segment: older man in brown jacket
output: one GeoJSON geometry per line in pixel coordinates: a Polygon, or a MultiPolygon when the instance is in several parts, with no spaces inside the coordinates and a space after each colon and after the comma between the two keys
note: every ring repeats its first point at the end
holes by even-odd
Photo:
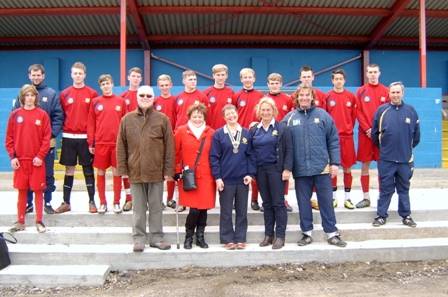
{"type": "Polygon", "coordinates": [[[138,89],[137,96],[138,108],[125,116],[121,121],[117,144],[117,153],[118,171],[120,175],[128,176],[131,184],[131,190],[134,202],[133,217],[133,230],[134,252],[143,252],[147,240],[146,223],[147,210],[149,210],[149,240],[150,246],[163,250],[169,249],[171,245],[163,240],[162,211],[163,181],[171,179],[174,174],[174,143],[172,130],[169,119],[163,114],[153,109],[154,95],[153,89],[148,86],[142,86],[138,89]]]}

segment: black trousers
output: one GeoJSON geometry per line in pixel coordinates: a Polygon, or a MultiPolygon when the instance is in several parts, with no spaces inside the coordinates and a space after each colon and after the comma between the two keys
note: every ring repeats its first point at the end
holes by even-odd
{"type": "Polygon", "coordinates": [[[220,210],[220,241],[222,244],[231,243],[245,243],[248,223],[247,217],[248,195],[249,186],[243,184],[233,185],[224,184],[224,190],[219,192],[220,210]],[[233,225],[232,214],[233,205],[235,208],[235,225],[233,225]]]}
{"type": "Polygon", "coordinates": [[[186,229],[194,230],[197,227],[201,227],[205,228],[207,221],[207,209],[202,209],[190,208],[189,213],[187,216],[185,225],[186,229]]]}

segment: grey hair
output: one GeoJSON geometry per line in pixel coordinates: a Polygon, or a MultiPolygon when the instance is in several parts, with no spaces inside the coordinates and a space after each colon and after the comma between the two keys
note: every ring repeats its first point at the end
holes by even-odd
{"type": "Polygon", "coordinates": [[[403,83],[400,81],[395,81],[397,82],[393,82],[389,85],[389,89],[390,88],[394,86],[400,86],[402,90],[403,94],[405,89],[405,88],[403,83]]]}

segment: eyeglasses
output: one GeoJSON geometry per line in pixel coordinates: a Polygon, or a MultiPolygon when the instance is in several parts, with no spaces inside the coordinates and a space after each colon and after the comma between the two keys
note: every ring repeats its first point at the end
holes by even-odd
{"type": "Polygon", "coordinates": [[[150,94],[139,94],[139,97],[143,98],[144,97],[151,98],[154,96],[150,94]]]}

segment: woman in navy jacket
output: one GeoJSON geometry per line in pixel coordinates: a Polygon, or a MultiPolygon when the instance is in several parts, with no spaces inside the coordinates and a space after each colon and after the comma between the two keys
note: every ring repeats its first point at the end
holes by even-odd
{"type": "Polygon", "coordinates": [[[256,173],[255,162],[250,158],[249,145],[250,136],[249,131],[238,124],[238,114],[235,106],[231,104],[227,104],[223,108],[222,112],[226,125],[215,132],[213,137],[210,155],[210,162],[212,170],[212,174],[216,181],[216,187],[219,192],[220,206],[220,241],[227,250],[242,249],[246,248],[247,218],[248,192],[248,186],[256,173]],[[234,205],[236,215],[234,228],[232,221],[232,209],[234,205]]]}
{"type": "Polygon", "coordinates": [[[256,179],[263,203],[264,210],[265,232],[265,238],[259,245],[263,247],[272,244],[272,249],[279,249],[283,247],[285,242],[285,233],[287,222],[287,213],[284,201],[284,182],[289,179],[292,169],[292,144],[290,135],[286,125],[278,122],[275,119],[278,112],[275,102],[271,98],[265,97],[260,100],[256,110],[256,116],[260,119],[260,123],[250,128],[252,149],[256,159],[257,171],[256,179]]]}

